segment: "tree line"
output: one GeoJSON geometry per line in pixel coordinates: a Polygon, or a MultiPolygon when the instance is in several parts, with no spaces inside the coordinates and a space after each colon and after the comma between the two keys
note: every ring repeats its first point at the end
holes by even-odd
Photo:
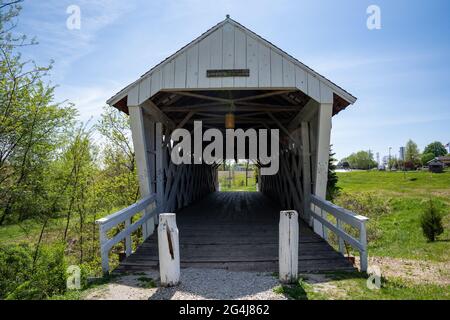
{"type": "Polygon", "coordinates": [[[0,248],[0,290],[0,298],[16,290],[10,272],[17,273],[15,267],[4,261],[20,261],[10,256],[24,256],[26,251],[30,259],[31,269],[17,285],[32,281],[38,272],[39,260],[50,256],[56,259],[54,254],[46,255],[45,238],[52,221],[58,221],[61,226],[53,237],[64,245],[63,253],[78,264],[89,263],[98,259],[98,240],[95,219],[135,202],[139,194],[136,172],[135,156],[131,141],[128,116],[111,107],[105,106],[100,120],[95,123],[81,123],[76,108],[71,102],[57,103],[54,98],[55,88],[48,79],[53,63],[43,66],[38,65],[33,61],[24,59],[21,52],[25,46],[38,46],[38,41],[16,32],[21,1],[0,1],[0,195],[0,227],[14,224],[25,226],[24,222],[32,220],[39,226],[38,236],[26,249],[22,248],[15,251],[5,246],[0,248]]]}
{"type": "MultiPolygon", "coordinates": [[[[426,166],[428,162],[438,157],[449,155],[446,148],[443,143],[436,141],[429,144],[424,148],[422,153],[414,141],[410,140],[405,144],[403,160],[396,156],[392,156],[387,159],[386,167],[393,169],[397,169],[414,170],[422,166],[426,166]]],[[[341,160],[338,165],[338,167],[367,170],[377,168],[383,164],[374,160],[374,154],[370,151],[358,151],[341,160]]]]}

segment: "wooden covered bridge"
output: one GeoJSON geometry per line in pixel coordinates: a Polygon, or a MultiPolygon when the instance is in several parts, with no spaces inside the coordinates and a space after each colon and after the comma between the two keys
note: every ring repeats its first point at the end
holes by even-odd
{"type": "MultiPolygon", "coordinates": [[[[278,222],[280,210],[296,210],[300,214],[299,271],[314,271],[351,269],[352,265],[343,256],[345,242],[361,253],[361,270],[367,269],[365,218],[325,201],[332,117],[356,101],[355,97],[272,44],[228,17],[221,22],[156,66],[111,98],[108,103],[129,115],[140,183],[141,201],[99,221],[103,271],[109,272],[108,253],[115,244],[125,240],[127,257],[116,270],[145,270],[158,266],[158,245],[154,230],[158,213],[175,212],[180,236],[181,266],[232,268],[243,270],[277,271],[278,255],[278,222]],[[238,192],[232,193],[218,192],[218,167],[223,160],[210,164],[194,160],[192,164],[174,164],[170,156],[174,147],[170,134],[180,127],[194,132],[194,121],[202,121],[203,128],[216,128],[222,132],[231,127],[244,129],[279,129],[279,145],[269,151],[279,157],[279,171],[273,175],[259,175],[259,192],[252,193],[238,192]],[[133,253],[130,235],[142,227],[143,242],[133,253]],[[338,245],[336,250],[327,242],[330,230],[336,235],[338,245]],[[343,230],[346,223],[360,232],[356,238],[343,230]],[[120,224],[124,225],[122,231],[110,238],[108,231],[120,224]]],[[[205,146],[195,146],[192,142],[192,157],[205,146]]],[[[252,159],[260,168],[265,166],[257,159],[252,159]]]]}

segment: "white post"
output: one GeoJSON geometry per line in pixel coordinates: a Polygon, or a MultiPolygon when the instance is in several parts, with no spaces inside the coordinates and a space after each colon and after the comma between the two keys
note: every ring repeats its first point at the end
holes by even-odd
{"type": "MultiPolygon", "coordinates": [[[[330,138],[332,121],[333,103],[321,103],[319,106],[317,118],[317,137],[316,141],[317,145],[317,153],[315,171],[315,195],[323,199],[326,199],[326,193],[328,173],[328,168],[330,145],[330,138]]],[[[327,238],[327,234],[326,230],[321,223],[316,220],[314,222],[314,231],[326,240],[327,238]]],[[[322,214],[320,209],[317,214],[321,215],[326,219],[326,213],[322,214]]]]}
{"type": "MultiPolygon", "coordinates": [[[[127,257],[131,255],[132,251],[132,239],[131,232],[129,235],[125,237],[125,252],[127,257]]],[[[125,229],[128,229],[131,225],[131,218],[128,218],[125,222],[125,229]]]]}
{"type": "MultiPolygon", "coordinates": [[[[152,188],[150,176],[151,171],[148,153],[149,149],[149,141],[147,141],[147,136],[146,131],[150,130],[148,121],[145,121],[144,112],[142,106],[138,106],[128,105],[132,135],[138,173],[140,190],[141,198],[152,193],[152,188]]],[[[154,225],[153,223],[145,223],[143,226],[143,240],[144,240],[153,233],[154,225]]],[[[151,214],[150,213],[147,208],[144,212],[145,215],[151,214]]]]}
{"type": "Polygon", "coordinates": [[[361,222],[360,235],[360,243],[362,244],[363,250],[360,251],[360,266],[361,272],[366,272],[368,268],[368,263],[367,244],[367,240],[366,225],[366,221],[361,222]]]}
{"type": "Polygon", "coordinates": [[[107,241],[108,241],[106,233],[104,230],[103,225],[100,225],[99,228],[100,243],[101,259],[102,270],[104,275],[110,274],[109,273],[109,252],[104,247],[107,241]]]}
{"type": "Polygon", "coordinates": [[[280,211],[279,234],[279,280],[283,283],[292,283],[296,281],[298,277],[298,251],[299,235],[298,214],[296,210],[280,211]]]}
{"type": "MultiPolygon", "coordinates": [[[[346,252],[345,247],[344,241],[341,236],[337,235],[338,238],[339,250],[344,256],[346,252]]],[[[339,230],[343,230],[344,232],[341,220],[338,217],[336,220],[336,225],[339,230]]]]}
{"type": "Polygon", "coordinates": [[[163,127],[161,122],[156,122],[156,130],[155,134],[156,138],[155,143],[156,159],[155,163],[156,167],[156,187],[157,201],[156,201],[158,213],[160,213],[165,210],[164,195],[164,158],[163,151],[164,153],[163,146],[163,127]]]}
{"type": "Polygon", "coordinates": [[[174,286],[179,283],[180,275],[180,263],[179,240],[179,235],[176,223],[176,215],[173,213],[163,213],[159,215],[158,238],[159,260],[161,285],[166,287],[169,286],[174,286]]]}
{"type": "Polygon", "coordinates": [[[301,143],[302,165],[303,191],[304,193],[303,201],[304,201],[303,207],[305,218],[308,218],[308,222],[310,227],[312,226],[313,222],[310,212],[311,206],[310,198],[311,192],[311,184],[310,147],[309,130],[309,126],[308,122],[303,121],[301,124],[301,143]]]}

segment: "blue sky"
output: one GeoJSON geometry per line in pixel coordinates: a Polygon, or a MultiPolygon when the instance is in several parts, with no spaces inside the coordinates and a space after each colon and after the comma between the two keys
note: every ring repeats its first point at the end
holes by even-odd
{"type": "Polygon", "coordinates": [[[57,87],[57,101],[69,100],[75,103],[83,121],[98,118],[106,99],[144,73],[154,65],[225,18],[226,14],[286,51],[358,97],[358,102],[333,118],[332,143],[339,159],[355,151],[363,149],[386,155],[390,146],[395,154],[408,139],[413,139],[422,148],[431,141],[450,142],[450,0],[419,1],[343,0],[286,1],[247,1],[153,0],[149,1],[99,0],[26,0],[19,23],[21,32],[38,37],[39,46],[27,49],[25,55],[43,64],[55,59],[51,80],[57,87]],[[366,9],[373,3],[381,8],[381,30],[368,30],[366,9]],[[66,29],[68,5],[78,5],[81,10],[81,30],[66,29]]]}

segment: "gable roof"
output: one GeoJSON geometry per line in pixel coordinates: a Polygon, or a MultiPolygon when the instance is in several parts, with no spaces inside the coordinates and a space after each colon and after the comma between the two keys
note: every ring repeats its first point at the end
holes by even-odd
{"type": "MultiPolygon", "coordinates": [[[[228,17],[204,33],[149,70],[138,79],[121,90],[108,100],[106,104],[114,105],[128,95],[132,89],[137,87],[142,86],[142,82],[161,70],[169,63],[171,63],[179,56],[186,53],[188,50],[197,45],[220,29],[228,24],[242,31],[245,35],[255,39],[269,48],[274,52],[282,56],[282,58],[292,64],[297,68],[305,72],[308,78],[308,82],[314,82],[315,92],[320,95],[320,87],[323,85],[328,88],[346,102],[346,105],[355,103],[357,98],[325,77],[321,75],[295,58],[273,44],[234,20],[228,17]]],[[[150,98],[150,92],[146,97],[146,98],[150,98]]],[[[164,89],[163,86],[159,86],[159,89],[164,89]]],[[[308,83],[309,86],[313,87],[313,85],[308,83]]],[[[309,94],[314,98],[315,98],[313,94],[309,94]]],[[[304,92],[308,94],[310,92],[304,92]]]]}

